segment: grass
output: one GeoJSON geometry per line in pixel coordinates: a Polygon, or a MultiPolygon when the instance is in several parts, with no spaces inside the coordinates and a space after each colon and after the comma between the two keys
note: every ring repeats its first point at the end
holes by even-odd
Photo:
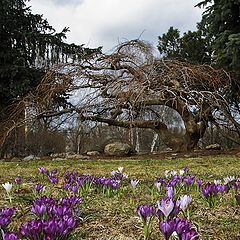
{"type": "MultiPolygon", "coordinates": [[[[157,203],[158,197],[151,198],[149,192],[149,188],[156,177],[162,177],[165,170],[179,170],[186,166],[190,167],[190,173],[202,178],[205,182],[233,175],[239,177],[240,162],[237,157],[229,156],[215,156],[213,157],[205,157],[169,159],[152,159],[149,157],[145,159],[121,159],[111,160],[107,159],[83,160],[63,160],[59,161],[45,160],[41,160],[14,162],[7,162],[1,161],[0,176],[0,182],[4,183],[8,181],[13,182],[16,176],[20,175],[23,180],[22,188],[26,191],[22,193],[15,193],[12,205],[23,212],[27,210],[32,199],[32,190],[37,182],[42,182],[41,177],[38,172],[38,168],[43,166],[50,170],[57,168],[59,172],[58,176],[61,177],[65,171],[75,171],[100,176],[110,176],[110,172],[120,166],[124,166],[124,172],[128,174],[130,179],[140,179],[139,187],[137,186],[136,192],[133,196],[130,186],[126,186],[121,196],[106,197],[104,194],[99,194],[93,193],[84,199],[84,204],[82,208],[82,220],[80,225],[75,232],[76,239],[114,239],[118,240],[143,239],[142,232],[142,224],[135,211],[136,206],[146,203],[157,203]],[[129,201],[133,201],[132,205],[129,201]]],[[[193,195],[193,204],[194,210],[192,219],[198,225],[200,234],[202,239],[212,239],[216,240],[233,239],[240,239],[240,209],[234,202],[230,195],[226,195],[221,203],[214,209],[209,208],[201,197],[193,195]]],[[[51,192],[56,196],[62,195],[62,181],[57,185],[50,185],[51,192]]],[[[151,235],[151,239],[163,239],[162,235],[159,231],[157,220],[156,221],[151,235]]],[[[5,190],[1,188],[0,207],[11,206],[5,198],[5,190]]],[[[12,227],[17,227],[25,218],[23,214],[12,223],[12,227]]]]}

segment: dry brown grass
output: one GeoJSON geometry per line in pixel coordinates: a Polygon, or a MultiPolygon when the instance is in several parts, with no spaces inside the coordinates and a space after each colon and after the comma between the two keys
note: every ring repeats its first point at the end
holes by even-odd
{"type": "MultiPolygon", "coordinates": [[[[14,199],[12,205],[17,207],[20,213],[13,226],[18,226],[21,222],[26,220],[24,213],[28,210],[32,197],[31,193],[32,189],[37,182],[41,181],[41,177],[38,173],[38,167],[44,166],[48,169],[58,168],[60,178],[65,171],[77,171],[84,173],[109,176],[111,171],[119,166],[123,166],[130,179],[133,178],[141,179],[134,198],[129,186],[125,185],[122,195],[109,198],[102,194],[91,193],[85,200],[82,210],[82,221],[75,233],[75,239],[104,240],[138,240],[143,239],[142,230],[142,224],[136,213],[135,206],[145,203],[157,202],[157,197],[152,200],[149,193],[148,188],[155,178],[162,176],[164,171],[168,169],[173,170],[178,170],[185,166],[190,167],[190,172],[202,178],[206,181],[211,181],[229,175],[239,176],[240,163],[239,158],[232,156],[224,156],[206,157],[174,159],[146,159],[88,160],[70,160],[56,161],[46,160],[26,162],[1,162],[0,175],[1,184],[7,181],[13,182],[16,175],[21,175],[23,179],[23,183],[22,187],[26,192],[14,194],[14,199]],[[134,199],[134,205],[129,204],[130,196],[134,199]]],[[[194,210],[192,218],[194,222],[198,225],[202,239],[222,240],[229,239],[240,239],[240,211],[239,206],[235,206],[232,198],[229,194],[224,197],[223,202],[214,209],[208,208],[205,202],[194,192],[194,210]]],[[[159,231],[157,220],[156,221],[151,235],[151,239],[164,239],[159,231]]],[[[61,180],[57,187],[50,187],[53,194],[57,197],[63,193],[61,180]]],[[[3,187],[0,190],[1,197],[0,202],[1,207],[10,205],[5,198],[5,193],[3,187]]]]}

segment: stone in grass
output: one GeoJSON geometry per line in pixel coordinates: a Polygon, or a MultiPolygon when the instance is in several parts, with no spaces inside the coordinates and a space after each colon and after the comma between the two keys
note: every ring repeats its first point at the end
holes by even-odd
{"type": "Polygon", "coordinates": [[[71,155],[67,155],[66,158],[69,159],[79,159],[83,160],[86,159],[90,159],[90,157],[88,156],[86,156],[78,154],[75,154],[71,155]]]}
{"type": "Polygon", "coordinates": [[[220,144],[211,144],[205,147],[207,148],[204,149],[209,150],[221,150],[221,148],[220,144]]]}
{"type": "Polygon", "coordinates": [[[121,142],[115,142],[113,143],[107,144],[104,149],[104,153],[107,155],[112,156],[125,156],[130,155],[133,151],[132,152],[132,148],[129,144],[121,142]]]}
{"type": "Polygon", "coordinates": [[[88,151],[86,154],[89,156],[99,156],[100,155],[99,151],[88,151]]]}
{"type": "Polygon", "coordinates": [[[65,158],[55,157],[57,158],[53,158],[52,161],[62,161],[67,159],[65,158]]]}
{"type": "Polygon", "coordinates": [[[22,159],[25,161],[36,160],[40,159],[40,158],[33,155],[30,155],[22,159]]]}

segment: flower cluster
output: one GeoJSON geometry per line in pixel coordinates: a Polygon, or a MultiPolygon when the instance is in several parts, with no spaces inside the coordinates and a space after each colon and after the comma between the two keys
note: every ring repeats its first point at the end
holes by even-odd
{"type": "Polygon", "coordinates": [[[224,185],[217,183],[207,183],[207,184],[203,186],[202,185],[201,192],[207,201],[209,205],[209,207],[215,207],[219,196],[219,194],[223,194],[226,190],[227,189],[226,185],[224,185]]]}
{"type": "Polygon", "coordinates": [[[57,176],[58,171],[56,170],[58,169],[54,169],[50,171],[46,170],[46,168],[45,167],[42,167],[38,168],[39,173],[43,174],[43,175],[47,176],[48,179],[51,183],[56,184],[60,181],[59,180],[57,176]]]}
{"type": "Polygon", "coordinates": [[[137,213],[142,220],[144,224],[146,224],[149,218],[153,216],[156,216],[156,211],[155,207],[146,205],[142,205],[137,208],[137,213]]]}
{"type": "Polygon", "coordinates": [[[180,198],[176,201],[171,198],[168,198],[162,199],[161,204],[159,201],[158,204],[158,211],[157,213],[160,221],[159,222],[159,227],[166,240],[170,238],[173,233],[181,240],[181,239],[188,240],[199,239],[199,236],[196,230],[193,226],[192,222],[190,222],[184,215],[184,218],[180,218],[178,215],[182,212],[185,216],[185,212],[192,200],[192,197],[188,195],[183,195],[185,196],[180,196],[180,198]]]}
{"type": "Polygon", "coordinates": [[[20,228],[20,232],[23,237],[29,239],[67,239],[70,234],[77,226],[78,222],[78,218],[80,211],[79,206],[83,200],[75,196],[70,197],[61,199],[58,203],[55,199],[45,196],[35,200],[31,209],[32,213],[36,216],[36,219],[27,222],[22,224],[20,228]]]}
{"type": "Polygon", "coordinates": [[[142,205],[137,208],[137,214],[141,217],[144,227],[144,231],[145,239],[148,239],[151,229],[152,222],[154,217],[157,217],[159,220],[159,227],[166,240],[170,238],[173,233],[180,239],[188,240],[199,239],[199,236],[196,230],[193,226],[192,222],[189,221],[186,217],[180,218],[178,215],[181,213],[185,214],[185,212],[192,200],[191,196],[187,195],[183,195],[177,200],[167,197],[158,202],[158,207],[156,208],[152,206],[142,205]]]}
{"type": "Polygon", "coordinates": [[[81,174],[77,172],[66,172],[64,176],[64,188],[72,191],[76,194],[82,195],[84,196],[90,192],[94,187],[97,192],[103,192],[103,193],[107,192],[109,196],[111,195],[118,190],[121,185],[124,175],[120,173],[115,174],[110,177],[106,177],[102,176],[99,177],[85,174],[81,174]]]}
{"type": "Polygon", "coordinates": [[[12,217],[14,214],[16,210],[14,209],[16,208],[4,208],[1,210],[0,217],[0,225],[1,229],[5,229],[10,222],[12,217]]]}
{"type": "Polygon", "coordinates": [[[35,215],[35,219],[29,221],[21,224],[19,231],[16,233],[7,231],[7,227],[10,223],[11,219],[15,212],[15,208],[3,208],[0,214],[0,226],[2,234],[4,240],[16,240],[20,237],[26,239],[33,240],[37,239],[42,240],[69,239],[69,236],[72,232],[77,226],[79,221],[80,208],[79,207],[82,202],[82,199],[75,196],[71,196],[67,198],[63,198],[59,200],[59,202],[52,198],[44,196],[44,197],[36,199],[33,203],[31,210],[31,212],[35,215]]]}
{"type": "Polygon", "coordinates": [[[199,239],[199,235],[196,230],[193,226],[192,222],[191,222],[185,218],[182,219],[178,217],[176,217],[176,218],[163,221],[160,222],[159,225],[160,230],[164,236],[165,239],[168,240],[173,234],[178,237],[179,240],[195,240],[199,239]]]}

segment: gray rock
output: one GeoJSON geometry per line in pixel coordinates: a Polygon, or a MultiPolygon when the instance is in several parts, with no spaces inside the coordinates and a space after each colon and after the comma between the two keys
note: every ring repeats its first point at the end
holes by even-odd
{"type": "Polygon", "coordinates": [[[37,158],[33,155],[30,155],[28,156],[24,158],[23,157],[23,161],[28,161],[36,159],[37,158]]]}
{"type": "Polygon", "coordinates": [[[50,155],[51,157],[56,158],[65,158],[66,154],[67,153],[54,153],[50,155]]]}
{"type": "Polygon", "coordinates": [[[57,157],[58,158],[53,158],[52,161],[62,161],[67,159],[63,158],[57,157]]]}
{"type": "Polygon", "coordinates": [[[129,144],[120,142],[115,142],[113,143],[107,144],[104,149],[104,153],[107,155],[112,156],[124,156],[128,155],[132,152],[132,148],[129,144]]]}
{"type": "Polygon", "coordinates": [[[221,146],[218,144],[211,144],[205,147],[207,148],[204,149],[209,150],[221,150],[221,146]]]}
{"type": "Polygon", "coordinates": [[[67,152],[66,151],[65,156],[69,156],[76,155],[76,153],[74,152],[69,151],[71,152],[67,152]]]}
{"type": "Polygon", "coordinates": [[[88,151],[86,154],[89,156],[98,156],[101,154],[97,151],[88,151]]]}
{"type": "Polygon", "coordinates": [[[90,157],[88,156],[86,156],[78,154],[73,154],[75,155],[67,155],[66,158],[69,159],[84,159],[82,160],[86,159],[90,159],[90,157]]]}

